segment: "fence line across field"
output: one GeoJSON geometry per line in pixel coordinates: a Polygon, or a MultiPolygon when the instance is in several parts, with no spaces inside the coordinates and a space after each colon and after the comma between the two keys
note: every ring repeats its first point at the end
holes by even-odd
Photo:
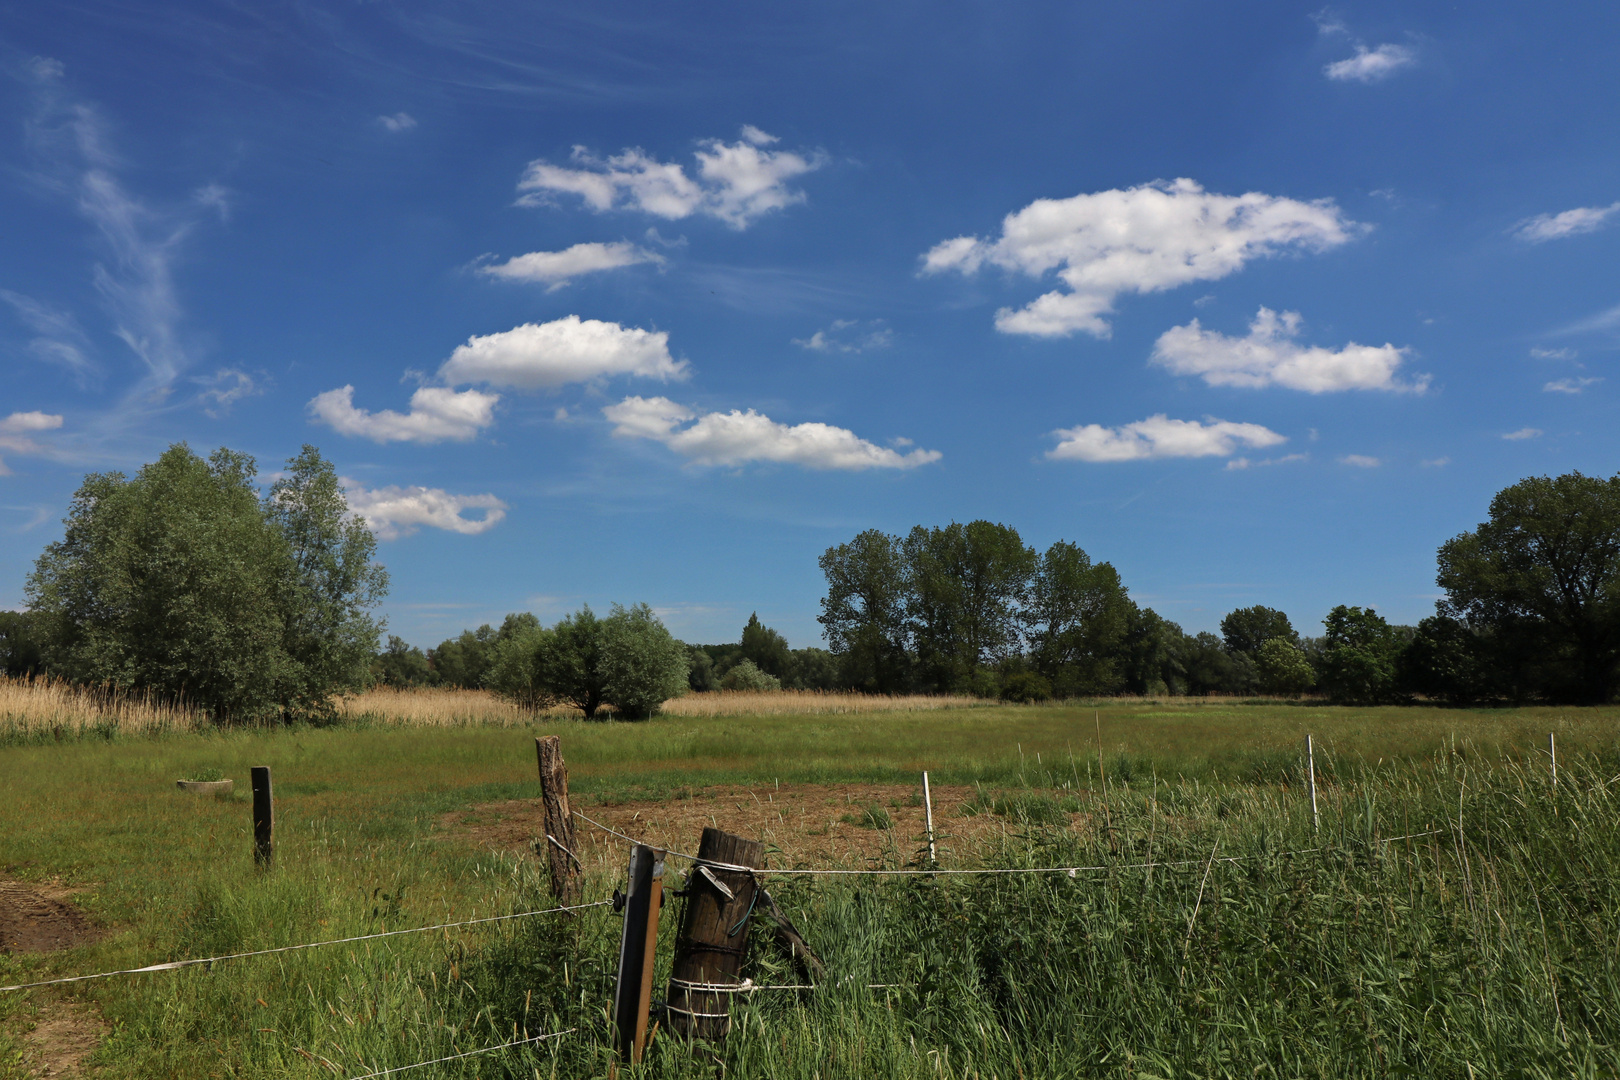
{"type": "Polygon", "coordinates": [[[1,987],[0,992],[5,992],[126,975],[161,972],[231,960],[296,951],[338,944],[347,944],[411,934],[520,919],[534,916],[586,909],[611,905],[613,900],[604,900],[584,904],[567,906],[404,929],[211,957],[181,960],[128,969],[53,979],[1,987]]]}
{"type": "Polygon", "coordinates": [[[577,1028],[571,1028],[563,1031],[522,1039],[449,1056],[359,1075],[346,1080],[369,1080],[424,1067],[520,1046],[533,1044],[564,1036],[575,1032],[577,1028]]]}
{"type": "MultiPolygon", "coordinates": [[[[903,876],[1040,874],[1063,873],[1074,876],[1080,873],[1206,865],[1210,860],[1201,859],[1123,864],[1026,868],[910,868],[812,869],[805,868],[756,870],[748,867],[719,864],[689,854],[662,848],[665,854],[725,870],[771,875],[820,876],[903,876]]],[[[1229,863],[1258,858],[1307,854],[1327,850],[1324,846],[1269,853],[1218,857],[1212,861],[1229,863]]],[[[573,811],[574,815],[601,830],[633,844],[657,847],[606,826],[577,811],[573,811]]],[[[1394,837],[1378,839],[1378,843],[1387,843],[1439,834],[1445,831],[1437,829],[1394,837]]]]}

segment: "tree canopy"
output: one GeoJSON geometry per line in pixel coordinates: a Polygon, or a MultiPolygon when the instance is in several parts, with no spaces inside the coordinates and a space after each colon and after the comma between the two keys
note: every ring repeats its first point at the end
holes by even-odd
{"type": "Polygon", "coordinates": [[[131,478],[117,472],[88,475],[72,501],[63,539],[46,547],[26,585],[31,620],[46,662],[54,673],[76,681],[150,690],[200,707],[221,718],[252,719],[323,712],[335,691],[364,684],[376,649],[380,625],[368,612],[387,591],[387,573],[372,561],[376,542],[363,523],[352,518],[333,469],[308,445],[261,498],[255,487],[256,465],[250,456],[221,448],[205,461],[179,443],[131,478]]]}

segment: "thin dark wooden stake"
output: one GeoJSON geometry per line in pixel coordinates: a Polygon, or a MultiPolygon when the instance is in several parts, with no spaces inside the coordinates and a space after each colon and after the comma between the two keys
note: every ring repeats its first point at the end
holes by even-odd
{"type": "Polygon", "coordinates": [[[250,769],[253,800],[254,853],[256,865],[266,869],[272,865],[274,852],[273,835],[273,800],[270,767],[262,766],[250,769]]]}
{"type": "Polygon", "coordinates": [[[646,1045],[653,967],[655,961],[658,915],[661,907],[664,852],[639,844],[632,849],[614,1004],[614,1019],[619,1060],[634,1065],[640,1062],[646,1045]]]}
{"type": "Polygon", "coordinates": [[[713,827],[704,829],[698,851],[698,863],[687,877],[686,902],[675,946],[675,958],[668,992],[666,1025],[673,1033],[709,1040],[722,1040],[729,1031],[729,1010],[734,993],[725,988],[742,985],[741,972],[746,955],[751,917],[759,891],[758,875],[737,867],[763,869],[763,844],[726,833],[713,827]]]}
{"type": "Polygon", "coordinates": [[[578,903],[582,893],[581,866],[577,857],[575,826],[569,802],[567,768],[560,750],[559,736],[546,736],[535,739],[544,816],[545,846],[553,893],[559,905],[566,906],[578,903]]]}

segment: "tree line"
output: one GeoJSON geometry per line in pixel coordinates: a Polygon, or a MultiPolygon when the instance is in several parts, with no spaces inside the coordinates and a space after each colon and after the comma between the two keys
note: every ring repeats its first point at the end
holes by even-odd
{"type": "Polygon", "coordinates": [[[179,443],[134,476],[91,473],[73,498],[63,539],[47,546],[26,581],[27,611],[0,613],[0,670],[13,677],[45,673],[79,683],[150,691],[234,720],[331,716],[333,695],[377,683],[488,688],[532,709],[567,701],[591,717],[609,703],[622,715],[650,716],[664,699],[689,690],[852,689],[875,693],[965,693],[1016,701],[1112,695],[1317,694],[1342,703],[1608,702],[1620,695],[1620,477],[1530,477],[1496,494],[1486,521],[1440,546],[1436,579],[1445,596],[1417,626],[1392,626],[1372,608],[1335,606],[1318,636],[1301,636],[1282,611],[1258,605],[1231,611],[1215,633],[1191,633],[1133,600],[1115,568],[1062,539],[1039,552],[1008,525],[984,521],[915,528],[903,536],[868,529],[820,556],[827,585],[818,616],[829,648],[793,648],[752,614],[736,643],[689,645],[676,640],[645,604],[597,615],[587,606],[548,627],[526,612],[465,632],[425,652],[392,635],[380,649],[381,622],[370,613],[388,589],[370,531],[350,513],[333,468],[309,445],[260,493],[253,458],[223,448],[204,460],[179,443]]]}

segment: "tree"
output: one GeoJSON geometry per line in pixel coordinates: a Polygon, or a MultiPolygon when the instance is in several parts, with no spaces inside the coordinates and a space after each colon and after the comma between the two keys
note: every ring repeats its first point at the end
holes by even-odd
{"type": "Polygon", "coordinates": [[[67,679],[145,690],[190,702],[221,718],[253,719],[324,712],[331,693],[365,683],[379,628],[368,612],[386,590],[387,572],[370,562],[375,543],[362,527],[347,521],[347,506],[328,466],[311,447],[288,463],[287,476],[260,500],[254,488],[256,468],[250,456],[221,449],[205,461],[178,443],[130,479],[118,473],[89,474],[71,504],[64,537],[41,553],[26,588],[46,663],[67,679]]]}
{"type": "Polygon", "coordinates": [[[0,675],[12,678],[28,678],[40,673],[42,665],[41,649],[33,627],[33,621],[29,613],[16,611],[0,611],[0,675]]]}
{"type": "Polygon", "coordinates": [[[791,650],[785,638],[775,630],[763,625],[758,618],[757,613],[752,613],[742,632],[740,643],[742,658],[753,662],[756,667],[781,682],[789,678],[792,665],[791,650]]]}
{"type": "Polygon", "coordinates": [[[906,646],[906,600],[909,588],[905,561],[898,538],[874,529],[863,531],[850,542],[829,549],[817,560],[828,581],[828,592],[822,599],[819,619],[832,652],[840,658],[845,684],[871,692],[892,693],[905,689],[909,664],[906,646]]]}
{"type": "Polygon", "coordinates": [[[1315,674],[1308,657],[1290,636],[1278,636],[1263,642],[1256,651],[1255,662],[1258,672],[1260,688],[1268,695],[1296,696],[1311,688],[1315,681],[1315,674]]]}
{"type": "Polygon", "coordinates": [[[1460,704],[1493,697],[1502,691],[1503,675],[1488,662],[1489,645],[1472,627],[1461,621],[1441,614],[1421,620],[1413,639],[1401,653],[1398,663],[1398,681],[1405,691],[1460,704]]]}
{"type": "Polygon", "coordinates": [[[781,683],[777,678],[762,670],[751,659],[743,659],[728,670],[719,685],[722,689],[730,691],[772,691],[781,689],[781,683]]]}
{"type": "Polygon", "coordinates": [[[943,528],[915,527],[902,544],[911,588],[907,603],[908,627],[920,664],[935,689],[942,691],[973,690],[982,677],[1018,648],[1020,615],[1036,563],[1036,552],[1024,544],[1014,528],[981,520],[964,525],[955,523],[943,528]]]}
{"type": "Polygon", "coordinates": [[[377,655],[372,664],[373,679],[381,684],[396,687],[409,687],[426,685],[434,681],[434,673],[427,658],[419,648],[410,645],[396,635],[389,635],[385,649],[377,655]]]}
{"type": "Polygon", "coordinates": [[[1490,639],[1495,664],[1518,669],[1549,698],[1595,703],[1613,700],[1620,688],[1620,474],[1606,480],[1574,472],[1554,478],[1530,477],[1499,492],[1491,501],[1488,521],[1440,546],[1437,582],[1447,594],[1439,614],[1465,622],[1490,639]]]}
{"type": "Polygon", "coordinates": [[[585,719],[593,719],[606,698],[606,677],[602,666],[600,621],[587,603],[579,611],[564,618],[553,627],[543,663],[547,685],[557,698],[572,704],[583,712],[585,719]]]}
{"type": "Polygon", "coordinates": [[[657,714],[664,702],[687,693],[688,667],[686,648],[670,634],[648,605],[641,603],[627,609],[615,604],[609,617],[601,622],[602,641],[600,653],[607,697],[622,715],[634,719],[648,718],[657,714]]]}
{"type": "Polygon", "coordinates": [[[1285,613],[1279,610],[1257,605],[1252,607],[1236,609],[1223,618],[1220,624],[1224,647],[1231,654],[1242,654],[1256,659],[1262,645],[1269,640],[1280,638],[1291,643],[1297,643],[1298,637],[1285,613]]]}
{"type": "Polygon", "coordinates": [[[1334,703],[1367,705],[1392,702],[1399,699],[1396,664],[1403,645],[1400,633],[1372,609],[1339,605],[1332,610],[1324,621],[1325,630],[1319,684],[1334,703]]]}
{"type": "Polygon", "coordinates": [[[1115,569],[1108,563],[1093,564],[1085,551],[1070,542],[1057,541],[1041,556],[1030,587],[1024,618],[1033,668],[1046,682],[1050,692],[1062,696],[1117,694],[1127,682],[1120,655],[1128,631],[1131,603],[1115,569]]]}
{"type": "Polygon", "coordinates": [[[559,696],[551,668],[555,633],[542,628],[532,615],[520,622],[508,615],[511,631],[491,643],[483,683],[492,691],[530,713],[537,713],[555,704],[559,696]]]}

